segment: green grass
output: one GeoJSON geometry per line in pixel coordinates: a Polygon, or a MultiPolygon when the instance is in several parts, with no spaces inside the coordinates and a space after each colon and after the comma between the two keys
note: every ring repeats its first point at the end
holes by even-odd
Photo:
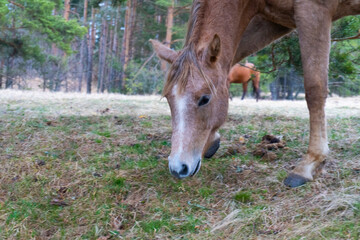
{"type": "Polygon", "coordinates": [[[113,177],[108,179],[109,184],[106,187],[110,192],[115,194],[119,193],[124,190],[126,185],[125,184],[125,180],[127,179],[120,177],[113,177]]]}
{"type": "Polygon", "coordinates": [[[288,173],[284,170],[280,170],[279,172],[278,170],[276,177],[279,182],[281,182],[286,178],[287,174],[288,173]]]}
{"type": "Polygon", "coordinates": [[[94,132],[94,133],[100,136],[107,137],[105,138],[110,138],[111,137],[111,133],[109,131],[99,132],[101,131],[98,131],[94,132]]]}
{"type": "Polygon", "coordinates": [[[348,221],[344,220],[346,221],[335,221],[333,225],[328,227],[321,230],[321,234],[326,238],[337,239],[359,239],[360,237],[360,224],[359,222],[355,222],[352,220],[348,221]]]}
{"type": "Polygon", "coordinates": [[[80,99],[69,99],[58,100],[1,100],[0,107],[0,239],[96,239],[103,237],[110,239],[273,239],[359,239],[360,201],[359,197],[360,183],[358,170],[360,117],[329,118],[329,141],[332,152],[328,159],[327,172],[315,181],[297,189],[288,189],[281,184],[287,174],[306,151],[308,136],[307,120],[299,117],[286,117],[271,113],[230,114],[229,119],[220,130],[222,136],[220,149],[213,159],[204,159],[199,173],[192,178],[181,180],[174,179],[168,171],[167,158],[171,149],[171,118],[163,113],[152,115],[142,112],[143,100],[135,100],[132,106],[141,106],[136,112],[123,112],[130,100],[80,99]],[[289,148],[278,150],[279,159],[270,163],[253,156],[252,152],[265,134],[282,135],[289,148]],[[245,154],[226,155],[227,149],[246,134],[245,154]],[[110,107],[110,113],[102,114],[105,105],[110,107]],[[313,232],[308,226],[316,226],[313,232]]]}
{"type": "Polygon", "coordinates": [[[208,198],[212,196],[212,195],[216,190],[212,188],[206,187],[200,187],[198,191],[200,196],[204,198],[208,198]]]}
{"type": "Polygon", "coordinates": [[[241,202],[242,203],[247,203],[253,201],[252,194],[251,192],[247,191],[241,191],[239,192],[234,195],[234,199],[237,201],[241,202]]]}

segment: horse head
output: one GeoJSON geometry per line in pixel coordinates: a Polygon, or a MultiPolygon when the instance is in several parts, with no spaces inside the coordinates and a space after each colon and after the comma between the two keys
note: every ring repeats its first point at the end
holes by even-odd
{"type": "Polygon", "coordinates": [[[163,95],[167,100],[171,110],[172,122],[171,154],[168,158],[169,162],[169,169],[172,175],[178,178],[183,178],[194,175],[199,171],[202,157],[210,158],[218,150],[220,143],[220,135],[216,132],[226,119],[228,107],[228,91],[227,72],[222,69],[218,60],[221,49],[220,39],[218,35],[214,35],[213,39],[209,41],[207,45],[196,49],[191,43],[182,50],[177,52],[154,40],[151,41],[158,56],[171,64],[163,91],[163,95]]]}

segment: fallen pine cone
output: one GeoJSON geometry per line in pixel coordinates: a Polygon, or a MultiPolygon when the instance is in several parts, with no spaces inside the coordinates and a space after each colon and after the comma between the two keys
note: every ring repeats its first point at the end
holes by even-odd
{"type": "Polygon", "coordinates": [[[275,150],[279,148],[284,148],[285,146],[284,142],[281,142],[277,143],[273,143],[267,144],[263,144],[264,148],[268,149],[269,150],[274,150],[275,148],[275,150]]]}
{"type": "Polygon", "coordinates": [[[272,135],[265,135],[264,137],[263,135],[262,142],[274,143],[278,143],[282,140],[281,139],[272,135]]]}
{"type": "Polygon", "coordinates": [[[258,147],[258,149],[257,147],[253,153],[254,157],[255,156],[261,157],[264,156],[267,152],[264,148],[258,147]]]}
{"type": "Polygon", "coordinates": [[[273,152],[268,152],[264,154],[262,158],[263,160],[271,162],[271,161],[275,161],[277,158],[277,154],[273,152]]]}
{"type": "Polygon", "coordinates": [[[245,144],[245,138],[241,136],[240,138],[239,136],[239,143],[241,144],[245,144]]]}
{"type": "Polygon", "coordinates": [[[235,155],[239,153],[241,154],[245,154],[246,152],[246,147],[241,145],[238,143],[234,143],[233,145],[229,146],[227,150],[222,156],[223,157],[228,156],[235,155]]]}
{"type": "Polygon", "coordinates": [[[100,110],[101,115],[102,114],[104,114],[110,111],[110,109],[108,108],[104,108],[106,109],[100,110]]]}
{"type": "Polygon", "coordinates": [[[68,206],[69,204],[62,200],[54,198],[55,199],[51,200],[50,204],[52,205],[59,206],[68,206]]]}

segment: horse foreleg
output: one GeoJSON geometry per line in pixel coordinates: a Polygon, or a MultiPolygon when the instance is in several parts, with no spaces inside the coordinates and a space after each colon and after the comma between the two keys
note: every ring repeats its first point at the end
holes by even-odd
{"type": "Polygon", "coordinates": [[[327,138],[325,112],[324,108],[327,95],[328,62],[329,60],[330,42],[331,15],[329,9],[316,1],[297,1],[295,8],[295,18],[298,29],[301,51],[302,62],[304,73],[304,81],[307,105],[310,113],[310,138],[308,150],[302,161],[294,169],[284,181],[284,184],[291,187],[296,187],[314,179],[315,176],[320,173],[326,157],[329,152],[327,138]]]}
{"type": "Polygon", "coordinates": [[[233,98],[232,100],[232,95],[229,90],[229,98],[232,102],[233,98]]]}
{"type": "Polygon", "coordinates": [[[243,94],[241,99],[242,101],[245,97],[247,92],[247,87],[248,83],[246,82],[244,82],[242,86],[243,86],[243,94]]]}
{"type": "Polygon", "coordinates": [[[256,97],[256,100],[257,102],[260,96],[260,89],[259,85],[260,79],[260,72],[256,72],[253,81],[254,92],[256,97]]]}
{"type": "Polygon", "coordinates": [[[256,99],[257,103],[260,97],[260,91],[259,87],[256,87],[255,90],[256,99]]]}

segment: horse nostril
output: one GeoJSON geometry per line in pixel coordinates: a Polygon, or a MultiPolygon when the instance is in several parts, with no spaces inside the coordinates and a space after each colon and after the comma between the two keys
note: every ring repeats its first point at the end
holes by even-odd
{"type": "Polygon", "coordinates": [[[187,165],[183,164],[182,166],[182,170],[178,173],[181,175],[187,175],[188,173],[188,169],[187,165]]]}
{"type": "Polygon", "coordinates": [[[177,169],[175,168],[174,170],[170,165],[169,167],[170,173],[175,177],[180,179],[183,178],[187,177],[189,174],[189,168],[186,164],[182,164],[180,165],[179,165],[177,169]]]}

